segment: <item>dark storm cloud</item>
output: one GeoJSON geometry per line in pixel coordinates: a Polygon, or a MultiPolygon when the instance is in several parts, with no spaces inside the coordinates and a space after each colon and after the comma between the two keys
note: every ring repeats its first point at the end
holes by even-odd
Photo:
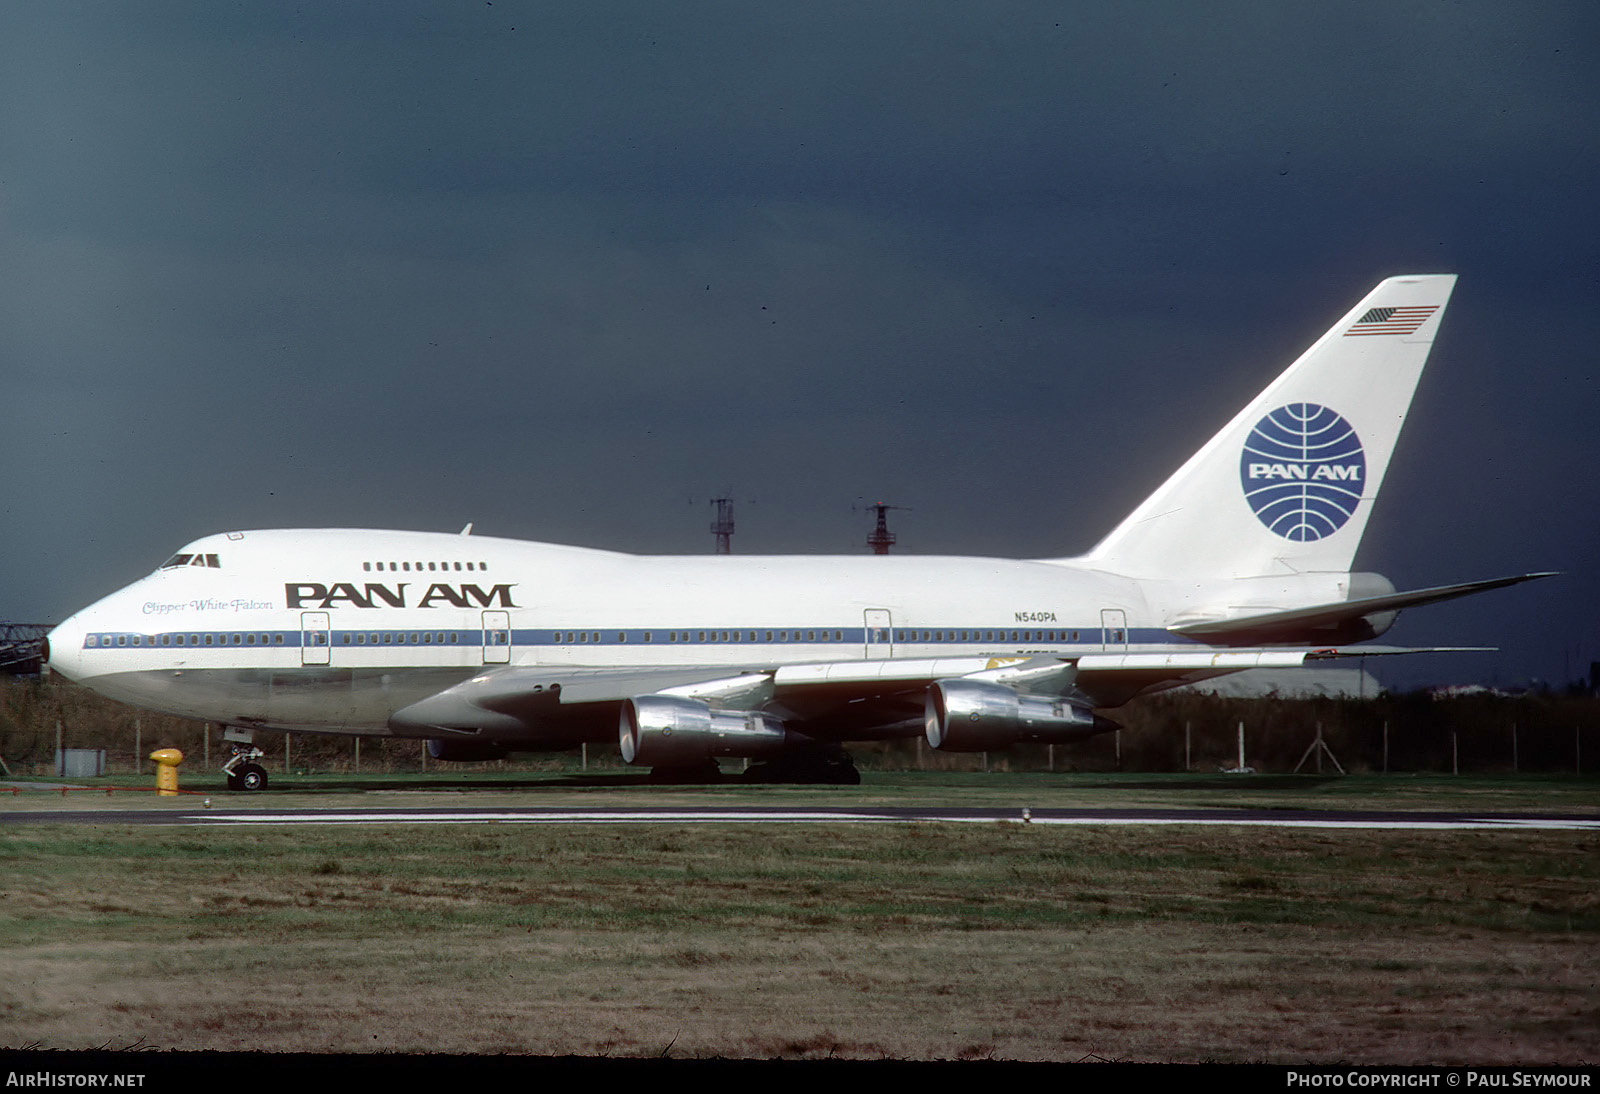
{"type": "Polygon", "coordinates": [[[854,501],[901,502],[902,545],[918,551],[1056,555],[1088,547],[1380,276],[1449,269],[1463,277],[1360,560],[1409,586],[1552,566],[1571,578],[1408,615],[1400,641],[1504,643],[1495,672],[1552,676],[1591,656],[1597,528],[1592,483],[1596,258],[1595,17],[1585,5],[1359,4],[1310,9],[1233,5],[827,5],[779,10],[744,4],[495,4],[251,5],[16,4],[0,13],[0,339],[9,396],[1,412],[12,462],[3,616],[56,618],[147,568],[184,539],[224,527],[342,524],[478,530],[636,550],[705,550],[706,497],[729,488],[741,499],[736,550],[858,550],[868,528],[854,501]]]}

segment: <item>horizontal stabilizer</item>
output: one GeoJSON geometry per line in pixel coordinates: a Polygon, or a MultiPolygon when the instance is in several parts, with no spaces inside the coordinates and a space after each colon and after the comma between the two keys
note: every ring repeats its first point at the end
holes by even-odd
{"type": "Polygon", "coordinates": [[[1450,652],[1482,652],[1465,648],[1412,648],[1377,646],[1354,646],[1317,649],[1253,649],[1171,650],[1166,652],[1110,653],[1085,654],[1077,659],[1076,688],[1099,706],[1118,706],[1137,695],[1203,681],[1250,669],[1293,669],[1317,662],[1363,658],[1373,656],[1450,652]]]}
{"type": "Polygon", "coordinates": [[[1539,572],[1336,602],[1308,607],[1270,612],[1224,619],[1174,625],[1169,628],[1172,633],[1205,641],[1213,641],[1261,635],[1265,632],[1289,632],[1331,627],[1364,617],[1448,600],[1544,577],[1555,576],[1555,572],[1539,572]]]}

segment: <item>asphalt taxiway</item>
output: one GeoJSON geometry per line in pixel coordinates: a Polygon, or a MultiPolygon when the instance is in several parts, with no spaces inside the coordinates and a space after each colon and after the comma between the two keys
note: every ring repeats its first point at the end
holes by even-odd
{"type": "Polygon", "coordinates": [[[879,807],[796,808],[739,806],[688,808],[639,808],[598,806],[586,808],[522,808],[220,809],[208,808],[18,811],[0,812],[0,825],[35,824],[195,826],[255,827],[264,826],[440,824],[571,824],[596,825],[950,823],[992,823],[1093,826],[1216,825],[1287,828],[1425,830],[1600,830],[1600,816],[1579,814],[1233,809],[1071,809],[879,807]]]}

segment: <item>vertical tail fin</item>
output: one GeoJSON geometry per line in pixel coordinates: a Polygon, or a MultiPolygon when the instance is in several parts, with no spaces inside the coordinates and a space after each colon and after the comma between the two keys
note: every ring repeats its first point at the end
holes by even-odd
{"type": "Polygon", "coordinates": [[[1455,274],[1393,277],[1378,284],[1082,560],[1101,569],[1141,577],[1220,578],[1314,571],[1348,571],[1455,282],[1455,274]]]}

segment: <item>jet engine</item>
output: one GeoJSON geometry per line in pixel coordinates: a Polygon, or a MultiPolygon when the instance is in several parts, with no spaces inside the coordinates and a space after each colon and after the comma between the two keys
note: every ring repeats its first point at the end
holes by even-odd
{"type": "Polygon", "coordinates": [[[1021,741],[1055,743],[1072,742],[1119,728],[1116,723],[1096,715],[1086,701],[1066,697],[1027,695],[997,683],[955,679],[936,681],[927,691],[925,706],[926,738],[932,747],[946,751],[971,752],[1000,749],[1021,741]]]}
{"type": "Polygon", "coordinates": [[[502,746],[485,742],[450,740],[431,738],[427,740],[427,752],[429,757],[436,760],[450,762],[476,762],[502,759],[508,756],[508,750],[502,746]]]}
{"type": "Polygon", "coordinates": [[[718,710],[701,700],[678,696],[658,694],[635,697],[622,704],[619,728],[621,751],[625,762],[656,767],[684,767],[720,756],[761,757],[781,752],[789,735],[777,719],[758,711],[718,710]]]}

